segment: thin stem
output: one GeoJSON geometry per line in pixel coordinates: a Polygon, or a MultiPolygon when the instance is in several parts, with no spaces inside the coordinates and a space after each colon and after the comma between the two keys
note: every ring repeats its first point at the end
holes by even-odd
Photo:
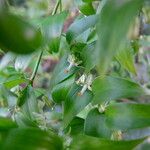
{"type": "Polygon", "coordinates": [[[58,0],[60,1],[60,12],[62,12],[62,0],[58,0]]]}
{"type": "MultiPolygon", "coordinates": [[[[31,83],[30,81],[31,85],[33,85],[33,82],[37,73],[41,59],[43,54],[43,49],[40,53],[38,58],[33,72],[30,79],[31,83]]],[[[52,15],[55,15],[57,12],[59,6],[61,2],[61,0],[58,0],[56,5],[53,11],[52,15]]]]}
{"type": "Polygon", "coordinates": [[[32,86],[33,84],[33,82],[37,73],[41,59],[43,54],[43,49],[40,53],[35,66],[34,70],[30,79],[31,83],[32,86]]]}
{"type": "Polygon", "coordinates": [[[60,4],[60,0],[58,0],[54,9],[52,13],[52,15],[55,15],[57,11],[60,4]]]}

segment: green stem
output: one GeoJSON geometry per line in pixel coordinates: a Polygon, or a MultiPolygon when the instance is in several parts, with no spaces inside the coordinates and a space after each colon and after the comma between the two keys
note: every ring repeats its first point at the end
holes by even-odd
{"type": "Polygon", "coordinates": [[[54,9],[52,13],[52,15],[55,15],[61,2],[61,0],[58,0],[54,9]]]}
{"type": "MultiPolygon", "coordinates": [[[[37,73],[41,59],[43,54],[43,50],[42,50],[39,55],[38,60],[37,58],[37,63],[36,64],[33,72],[30,79],[31,82],[30,82],[33,87],[33,82],[37,73]]],[[[52,15],[55,15],[57,12],[59,5],[61,5],[61,0],[58,0],[56,5],[53,11],[52,15]]]]}
{"type": "Polygon", "coordinates": [[[30,79],[31,83],[32,86],[33,84],[33,82],[37,73],[41,59],[43,54],[43,49],[40,53],[35,66],[34,70],[30,79]]]}
{"type": "Polygon", "coordinates": [[[60,1],[60,12],[62,12],[62,0],[58,0],[60,1]]]}

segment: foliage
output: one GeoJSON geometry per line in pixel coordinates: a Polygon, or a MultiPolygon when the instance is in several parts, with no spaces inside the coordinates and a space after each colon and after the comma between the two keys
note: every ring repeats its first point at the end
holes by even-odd
{"type": "Polygon", "coordinates": [[[1,52],[0,73],[0,150],[59,150],[63,149],[70,150],[97,150],[101,149],[108,150],[129,150],[133,149],[142,150],[147,150],[150,146],[149,140],[150,132],[150,105],[149,101],[150,95],[150,13],[150,4],[148,0],[80,0],[71,1],[72,5],[64,5],[69,3],[65,0],[58,0],[55,2],[38,1],[10,0],[0,1],[0,48],[1,52]],[[50,2],[51,6],[48,7],[50,2]]]}

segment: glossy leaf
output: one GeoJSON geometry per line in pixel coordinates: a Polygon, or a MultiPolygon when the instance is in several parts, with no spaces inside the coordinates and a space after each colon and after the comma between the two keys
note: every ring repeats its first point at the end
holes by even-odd
{"type": "Polygon", "coordinates": [[[95,11],[93,6],[91,2],[87,3],[83,2],[83,0],[75,0],[76,3],[79,9],[83,14],[89,16],[87,15],[91,15],[95,14],[95,11]]]}
{"type": "Polygon", "coordinates": [[[130,24],[133,20],[138,14],[138,13],[141,8],[143,1],[139,0],[135,0],[123,1],[118,2],[118,0],[108,0],[105,4],[101,11],[99,18],[99,22],[97,26],[99,39],[98,39],[96,51],[98,68],[100,73],[103,74],[105,74],[112,59],[116,53],[120,48],[121,44],[126,40],[126,36],[130,26],[130,24]],[[113,18],[113,22],[112,20],[113,18]]]}
{"type": "Polygon", "coordinates": [[[116,99],[125,98],[131,98],[135,97],[135,98],[145,93],[144,92],[144,91],[140,85],[136,83],[119,77],[106,76],[104,77],[99,77],[95,79],[92,86],[92,90],[94,94],[93,102],[94,104],[101,103],[105,101],[116,100],[116,99]]]}
{"type": "Polygon", "coordinates": [[[136,146],[142,142],[143,142],[143,139],[139,140],[125,141],[117,141],[103,140],[98,138],[82,135],[78,136],[74,139],[73,145],[72,143],[71,147],[71,150],[88,150],[86,149],[93,150],[101,150],[99,149],[105,150],[109,150],[111,147],[111,150],[131,150],[136,147],[136,146]]]}
{"type": "Polygon", "coordinates": [[[53,134],[48,134],[47,132],[39,130],[40,129],[27,128],[25,129],[15,129],[10,131],[7,137],[4,141],[2,146],[2,150],[7,150],[5,149],[14,150],[33,150],[41,149],[50,150],[62,150],[63,148],[61,139],[57,136],[53,134]]]}
{"type": "Polygon", "coordinates": [[[67,16],[67,13],[66,12],[62,12],[62,13],[51,16],[49,16],[43,19],[41,25],[41,29],[44,36],[45,41],[48,46],[50,50],[50,52],[58,52],[60,44],[60,39],[64,23],[65,20],[67,16]]]}
{"type": "Polygon", "coordinates": [[[111,130],[106,123],[106,119],[107,119],[105,115],[105,114],[100,113],[98,110],[99,109],[95,109],[91,110],[88,114],[86,119],[85,120],[85,126],[84,128],[85,134],[92,136],[103,138],[108,139],[112,138],[111,137],[112,132],[111,130]]]}
{"type": "Polygon", "coordinates": [[[82,87],[76,84],[74,84],[70,90],[66,98],[64,106],[64,127],[67,127],[71,120],[80,112],[90,103],[93,97],[93,96],[92,92],[87,90],[88,91],[85,91],[83,95],[79,95],[80,90],[81,92],[82,87]]]}
{"type": "Polygon", "coordinates": [[[149,117],[150,111],[150,105],[148,104],[134,104],[124,103],[121,103],[117,104],[113,104],[107,107],[105,114],[107,118],[107,124],[108,124],[110,128],[117,129],[125,130],[130,129],[140,128],[145,127],[149,127],[150,125],[150,115],[149,117]]]}
{"type": "Polygon", "coordinates": [[[77,37],[82,33],[86,31],[88,29],[96,25],[96,24],[98,20],[98,16],[96,15],[90,15],[92,16],[85,17],[81,19],[76,21],[72,24],[71,25],[68,30],[66,34],[66,38],[68,42],[69,43],[70,43],[77,37]]]}
{"type": "Polygon", "coordinates": [[[0,12],[0,48],[4,51],[11,51],[16,53],[25,54],[31,53],[36,50],[40,48],[42,46],[42,42],[41,35],[40,31],[36,29],[25,21],[23,19],[11,14],[4,11],[5,12],[0,12]]]}
{"type": "Polygon", "coordinates": [[[65,100],[66,96],[67,96],[68,92],[73,84],[75,80],[75,76],[72,76],[70,77],[64,81],[54,86],[51,92],[52,92],[52,96],[53,100],[57,103],[59,103],[65,100]]]}

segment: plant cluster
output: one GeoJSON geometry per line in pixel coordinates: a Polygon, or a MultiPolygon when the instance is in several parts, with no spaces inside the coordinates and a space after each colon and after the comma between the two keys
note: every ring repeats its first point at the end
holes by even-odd
{"type": "Polygon", "coordinates": [[[38,13],[29,17],[25,11],[32,9],[36,2],[34,1],[27,2],[23,0],[14,1],[8,0],[0,0],[0,46],[1,52],[0,75],[0,150],[59,150],[63,149],[70,150],[129,150],[133,149],[140,150],[148,150],[150,147],[149,141],[150,131],[150,105],[149,101],[150,95],[150,0],[75,0],[73,4],[76,9],[73,14],[71,8],[66,8],[63,0],[57,0],[53,9],[46,10],[46,2],[38,1],[40,7],[36,8],[38,13]]]}

